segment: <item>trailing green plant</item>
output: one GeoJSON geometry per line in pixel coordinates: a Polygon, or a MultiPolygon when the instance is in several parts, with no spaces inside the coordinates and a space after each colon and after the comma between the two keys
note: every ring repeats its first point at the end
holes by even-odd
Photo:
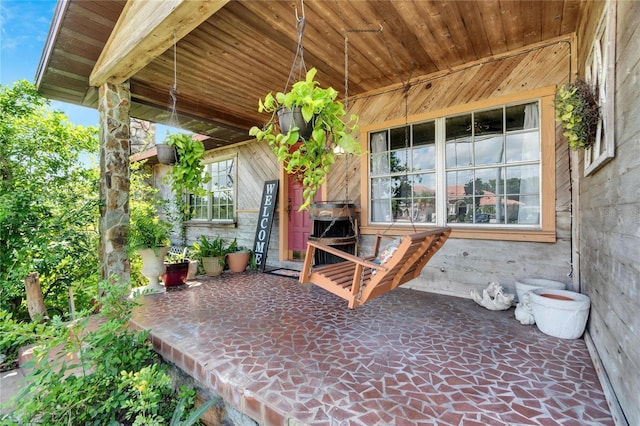
{"type": "Polygon", "coordinates": [[[202,196],[206,195],[206,189],[202,186],[211,180],[211,176],[205,172],[205,166],[202,161],[205,150],[203,143],[195,139],[190,135],[182,133],[179,133],[168,136],[167,144],[176,148],[177,160],[168,175],[174,193],[178,202],[178,207],[180,211],[187,213],[187,207],[183,197],[188,194],[192,194],[198,196],[202,196]]]}
{"type": "Polygon", "coordinates": [[[115,424],[122,425],[164,425],[178,413],[181,420],[186,410],[192,410],[195,391],[184,387],[179,390],[174,390],[165,366],[154,352],[148,339],[148,331],[132,330],[129,326],[131,311],[136,302],[128,297],[128,284],[114,277],[107,282],[101,283],[98,301],[99,313],[91,319],[87,310],[79,320],[72,323],[64,323],[57,317],[46,328],[46,332],[39,336],[33,359],[25,366],[30,372],[16,401],[16,412],[2,419],[5,424],[25,424],[37,420],[37,424],[51,425],[66,424],[99,425],[115,424]]]}
{"type": "Polygon", "coordinates": [[[352,114],[346,122],[346,113],[343,103],[336,100],[338,93],[333,87],[323,88],[314,79],[317,71],[314,67],[307,72],[305,80],[296,82],[289,92],[268,93],[263,100],[259,100],[259,112],[271,113],[271,118],[262,129],[254,125],[248,133],[259,141],[266,140],[288,174],[296,176],[303,186],[303,203],[299,210],[309,208],[319,187],[325,182],[326,177],[335,161],[336,150],[349,154],[358,154],[362,152],[360,145],[351,134],[357,130],[357,116],[352,114]],[[276,121],[277,112],[283,108],[293,111],[296,106],[300,108],[304,121],[312,125],[311,135],[306,139],[301,136],[299,127],[292,126],[284,134],[276,121]]]}
{"type": "Polygon", "coordinates": [[[575,82],[563,85],[558,88],[555,98],[556,114],[556,120],[561,122],[565,131],[563,135],[567,138],[570,148],[574,150],[591,146],[594,140],[595,140],[600,113],[596,98],[590,86],[583,80],[577,79],[575,82]]]}

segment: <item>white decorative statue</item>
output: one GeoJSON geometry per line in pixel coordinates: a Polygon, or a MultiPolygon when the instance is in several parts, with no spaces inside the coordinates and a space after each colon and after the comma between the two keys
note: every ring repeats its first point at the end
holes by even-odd
{"type": "Polygon", "coordinates": [[[515,317],[521,324],[526,325],[530,325],[535,324],[535,320],[531,303],[530,293],[526,292],[523,296],[521,301],[516,305],[515,313],[515,317]]]}
{"type": "Polygon", "coordinates": [[[497,282],[491,282],[487,288],[482,291],[482,297],[477,290],[471,290],[471,296],[476,303],[490,310],[505,310],[510,308],[516,294],[503,294],[503,287],[497,282]]]}

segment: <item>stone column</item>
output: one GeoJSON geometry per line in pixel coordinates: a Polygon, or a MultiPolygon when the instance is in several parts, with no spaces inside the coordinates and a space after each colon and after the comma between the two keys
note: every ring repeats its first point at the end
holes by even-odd
{"type": "Polygon", "coordinates": [[[127,257],[126,248],[129,226],[129,207],[130,173],[129,156],[130,134],[130,118],[129,114],[131,97],[129,82],[116,85],[105,82],[99,89],[100,177],[100,197],[102,202],[100,209],[100,245],[99,249],[103,279],[115,275],[119,276],[121,281],[128,281],[130,277],[130,264],[127,257]]]}

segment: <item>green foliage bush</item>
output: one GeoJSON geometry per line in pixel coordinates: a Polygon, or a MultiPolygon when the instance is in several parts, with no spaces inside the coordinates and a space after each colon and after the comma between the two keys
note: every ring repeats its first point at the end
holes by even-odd
{"type": "Polygon", "coordinates": [[[136,331],[129,328],[130,313],[136,302],[128,297],[128,285],[113,279],[108,282],[101,283],[99,301],[100,313],[93,317],[88,316],[88,312],[80,319],[70,324],[56,318],[39,334],[33,360],[24,367],[32,369],[26,381],[27,385],[18,396],[16,412],[4,419],[4,424],[24,424],[24,418],[45,425],[71,424],[76,425],[167,425],[177,411],[181,412],[173,424],[177,424],[182,418],[185,410],[194,406],[195,392],[189,388],[174,389],[165,367],[152,349],[148,339],[148,331],[136,331]],[[88,327],[91,320],[95,327],[88,327]]]}
{"type": "Polygon", "coordinates": [[[24,279],[28,273],[38,271],[47,306],[66,312],[69,286],[73,291],[77,308],[86,307],[95,293],[100,274],[98,255],[98,231],[99,209],[98,170],[87,166],[81,159],[98,152],[97,129],[71,125],[63,113],[51,109],[48,101],[38,94],[34,86],[26,81],[19,81],[10,87],[0,85],[0,309],[14,314],[14,320],[27,319],[24,289],[24,279]]]}

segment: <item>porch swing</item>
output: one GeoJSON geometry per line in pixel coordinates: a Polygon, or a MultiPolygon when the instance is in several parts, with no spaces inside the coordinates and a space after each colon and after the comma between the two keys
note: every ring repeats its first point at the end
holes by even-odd
{"type": "MultiPolygon", "coordinates": [[[[414,233],[398,239],[384,235],[392,225],[393,221],[384,233],[376,235],[373,255],[362,258],[322,243],[308,239],[305,259],[299,279],[300,284],[314,284],[346,300],[350,310],[362,305],[370,300],[387,293],[419,276],[422,270],[432,257],[444,244],[451,232],[451,228],[444,227],[417,233],[413,220],[413,214],[409,214],[414,233]],[[331,264],[313,267],[312,263],[316,257],[316,251],[322,251],[340,260],[331,264]],[[383,245],[383,239],[390,241],[383,245]]],[[[348,31],[345,27],[345,105],[348,101],[348,31]]],[[[405,88],[405,120],[408,115],[407,108],[408,84],[405,88]]],[[[348,161],[347,159],[346,192],[348,200],[348,161]]],[[[405,148],[408,148],[407,126],[405,126],[405,148]]],[[[405,168],[405,178],[409,171],[405,168]]]]}

